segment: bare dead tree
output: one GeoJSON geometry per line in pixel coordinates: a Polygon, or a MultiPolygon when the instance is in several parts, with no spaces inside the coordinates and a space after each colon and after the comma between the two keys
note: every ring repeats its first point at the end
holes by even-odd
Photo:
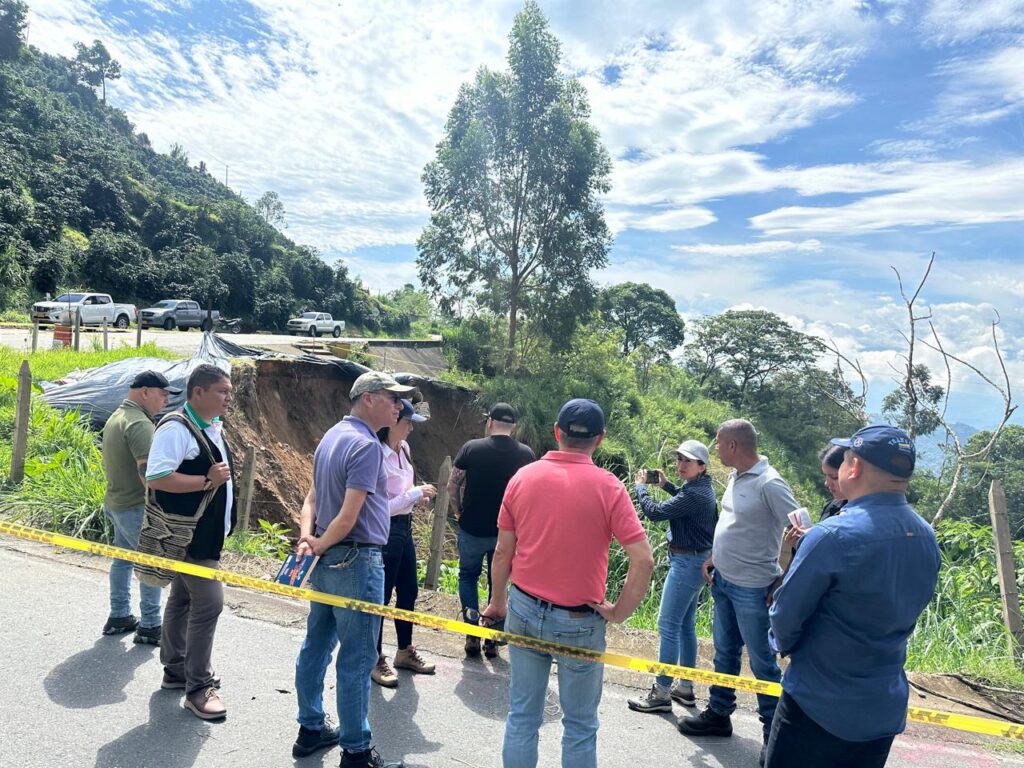
{"type": "Polygon", "coordinates": [[[865,416],[868,387],[867,378],[858,360],[847,356],[839,348],[834,339],[813,339],[820,350],[836,358],[833,369],[836,379],[847,383],[848,392],[840,392],[830,391],[822,387],[817,387],[817,391],[838,407],[856,419],[863,420],[865,416]],[[848,380],[854,373],[859,380],[859,392],[855,391],[849,384],[848,380]]]}
{"type": "MultiPolygon", "coordinates": [[[[899,270],[894,266],[890,266],[897,278],[900,294],[907,310],[909,334],[903,334],[908,346],[908,351],[905,357],[906,366],[902,384],[907,398],[905,411],[907,418],[909,435],[913,440],[916,436],[916,430],[919,399],[914,372],[914,360],[916,345],[916,327],[918,322],[931,319],[932,313],[930,307],[925,315],[915,315],[915,304],[929,276],[935,260],[935,252],[932,252],[927,267],[913,295],[908,297],[899,270]]],[[[946,392],[948,398],[948,388],[946,392]]]]}

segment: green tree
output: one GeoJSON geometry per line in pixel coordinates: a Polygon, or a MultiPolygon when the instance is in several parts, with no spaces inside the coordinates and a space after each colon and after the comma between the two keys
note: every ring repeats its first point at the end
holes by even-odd
{"type": "Polygon", "coordinates": [[[695,322],[692,338],[685,351],[686,367],[702,386],[740,407],[746,407],[754,391],[763,387],[774,376],[786,370],[800,370],[814,362],[821,348],[817,341],[791,327],[776,314],[762,310],[730,310],[718,315],[703,317],[695,322]]]}
{"type": "Polygon", "coordinates": [[[589,271],[605,265],[611,237],[605,222],[600,197],[609,187],[610,160],[589,120],[590,112],[583,86],[559,76],[560,47],[537,3],[529,0],[515,19],[509,38],[508,71],[496,72],[482,66],[472,83],[463,85],[448,116],[445,133],[423,175],[426,196],[432,211],[430,222],[418,240],[418,266],[421,283],[447,308],[464,295],[471,295],[508,319],[507,366],[514,365],[519,317],[534,296],[552,294],[590,284],[589,271]]]}
{"type": "Polygon", "coordinates": [[[275,227],[279,227],[284,224],[285,216],[284,206],[277,193],[273,191],[265,191],[256,201],[253,206],[255,210],[264,220],[268,224],[275,227]]]}
{"type": "Polygon", "coordinates": [[[137,295],[140,279],[151,272],[153,267],[149,252],[131,234],[115,232],[108,229],[99,229],[91,235],[85,255],[85,274],[88,284],[95,289],[110,293],[116,301],[124,301],[137,295]]]}
{"type": "Polygon", "coordinates": [[[642,345],[660,352],[667,352],[681,345],[684,340],[684,324],[675,307],[675,303],[666,292],[644,283],[627,282],[609,287],[601,292],[598,303],[602,318],[608,326],[620,328],[623,332],[622,355],[628,355],[642,345]]]}
{"type": "Polygon", "coordinates": [[[102,100],[105,104],[105,86],[107,81],[121,78],[121,68],[119,63],[111,57],[106,48],[100,40],[95,40],[91,46],[87,46],[81,43],[75,43],[76,56],[72,63],[72,70],[81,83],[93,88],[101,87],[102,100]]]}
{"type": "MultiPolygon", "coordinates": [[[[1012,536],[1018,539],[1024,538],[1024,426],[1012,424],[1004,427],[988,456],[983,460],[967,461],[959,492],[947,515],[952,519],[963,519],[987,525],[990,519],[988,496],[991,480],[999,479],[1007,499],[1007,508],[1012,536]]],[[[992,438],[992,432],[985,430],[972,435],[965,447],[966,453],[976,453],[985,447],[992,438]]]]}
{"type": "Polygon", "coordinates": [[[925,364],[915,364],[905,385],[892,391],[883,399],[882,406],[883,414],[898,426],[906,430],[911,437],[931,435],[941,424],[940,409],[945,393],[944,387],[932,383],[930,370],[925,364]]]}
{"type": "Polygon", "coordinates": [[[27,4],[21,0],[0,0],[0,60],[11,60],[16,59],[24,40],[24,31],[27,25],[27,4]]]}

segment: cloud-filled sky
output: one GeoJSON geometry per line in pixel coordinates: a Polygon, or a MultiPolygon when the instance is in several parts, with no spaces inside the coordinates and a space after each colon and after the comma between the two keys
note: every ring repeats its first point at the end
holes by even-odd
{"type": "MultiPolygon", "coordinates": [[[[1024,0],[697,0],[693,2],[541,1],[562,46],[564,73],[579,78],[588,91],[595,124],[615,163],[605,213],[616,235],[609,267],[594,276],[601,284],[643,279],[670,292],[686,319],[735,307],[763,307],[857,355],[870,377],[873,406],[891,387],[906,320],[892,266],[914,285],[933,250],[938,260],[921,301],[931,308],[944,343],[987,371],[996,372],[989,325],[999,312],[999,338],[1014,384],[1024,377],[1024,0]]],[[[516,2],[379,2],[259,0],[30,0],[30,44],[69,56],[74,42],[101,38],[122,65],[125,76],[108,87],[108,101],[124,110],[160,151],[178,143],[251,201],[268,188],[278,192],[286,206],[288,235],[345,261],[376,291],[415,281],[415,241],[428,216],[419,175],[433,152],[458,89],[481,66],[502,68],[516,2]]],[[[956,373],[951,414],[982,428],[998,418],[999,405],[975,379],[956,373]]]]}

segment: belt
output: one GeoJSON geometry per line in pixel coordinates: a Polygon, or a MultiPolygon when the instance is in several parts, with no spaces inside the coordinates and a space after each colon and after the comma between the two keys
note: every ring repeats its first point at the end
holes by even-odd
{"type": "Polygon", "coordinates": [[[352,548],[381,548],[382,545],[372,543],[358,542],[350,539],[346,539],[333,546],[340,546],[352,548]]]}
{"type": "Polygon", "coordinates": [[[557,604],[551,602],[537,597],[531,594],[517,585],[513,584],[520,593],[529,598],[544,608],[553,608],[576,613],[594,613],[594,609],[590,606],[586,604],[573,606],[569,606],[557,604]]]}
{"type": "Polygon", "coordinates": [[[668,549],[675,554],[702,554],[711,551],[708,549],[694,549],[674,546],[670,544],[668,549]]]}

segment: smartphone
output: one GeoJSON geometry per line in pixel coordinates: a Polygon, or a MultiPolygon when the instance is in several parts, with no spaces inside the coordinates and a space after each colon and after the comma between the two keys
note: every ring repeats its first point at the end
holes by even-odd
{"type": "Polygon", "coordinates": [[[646,469],[646,484],[654,484],[656,485],[660,483],[660,478],[658,470],[646,469]]]}

